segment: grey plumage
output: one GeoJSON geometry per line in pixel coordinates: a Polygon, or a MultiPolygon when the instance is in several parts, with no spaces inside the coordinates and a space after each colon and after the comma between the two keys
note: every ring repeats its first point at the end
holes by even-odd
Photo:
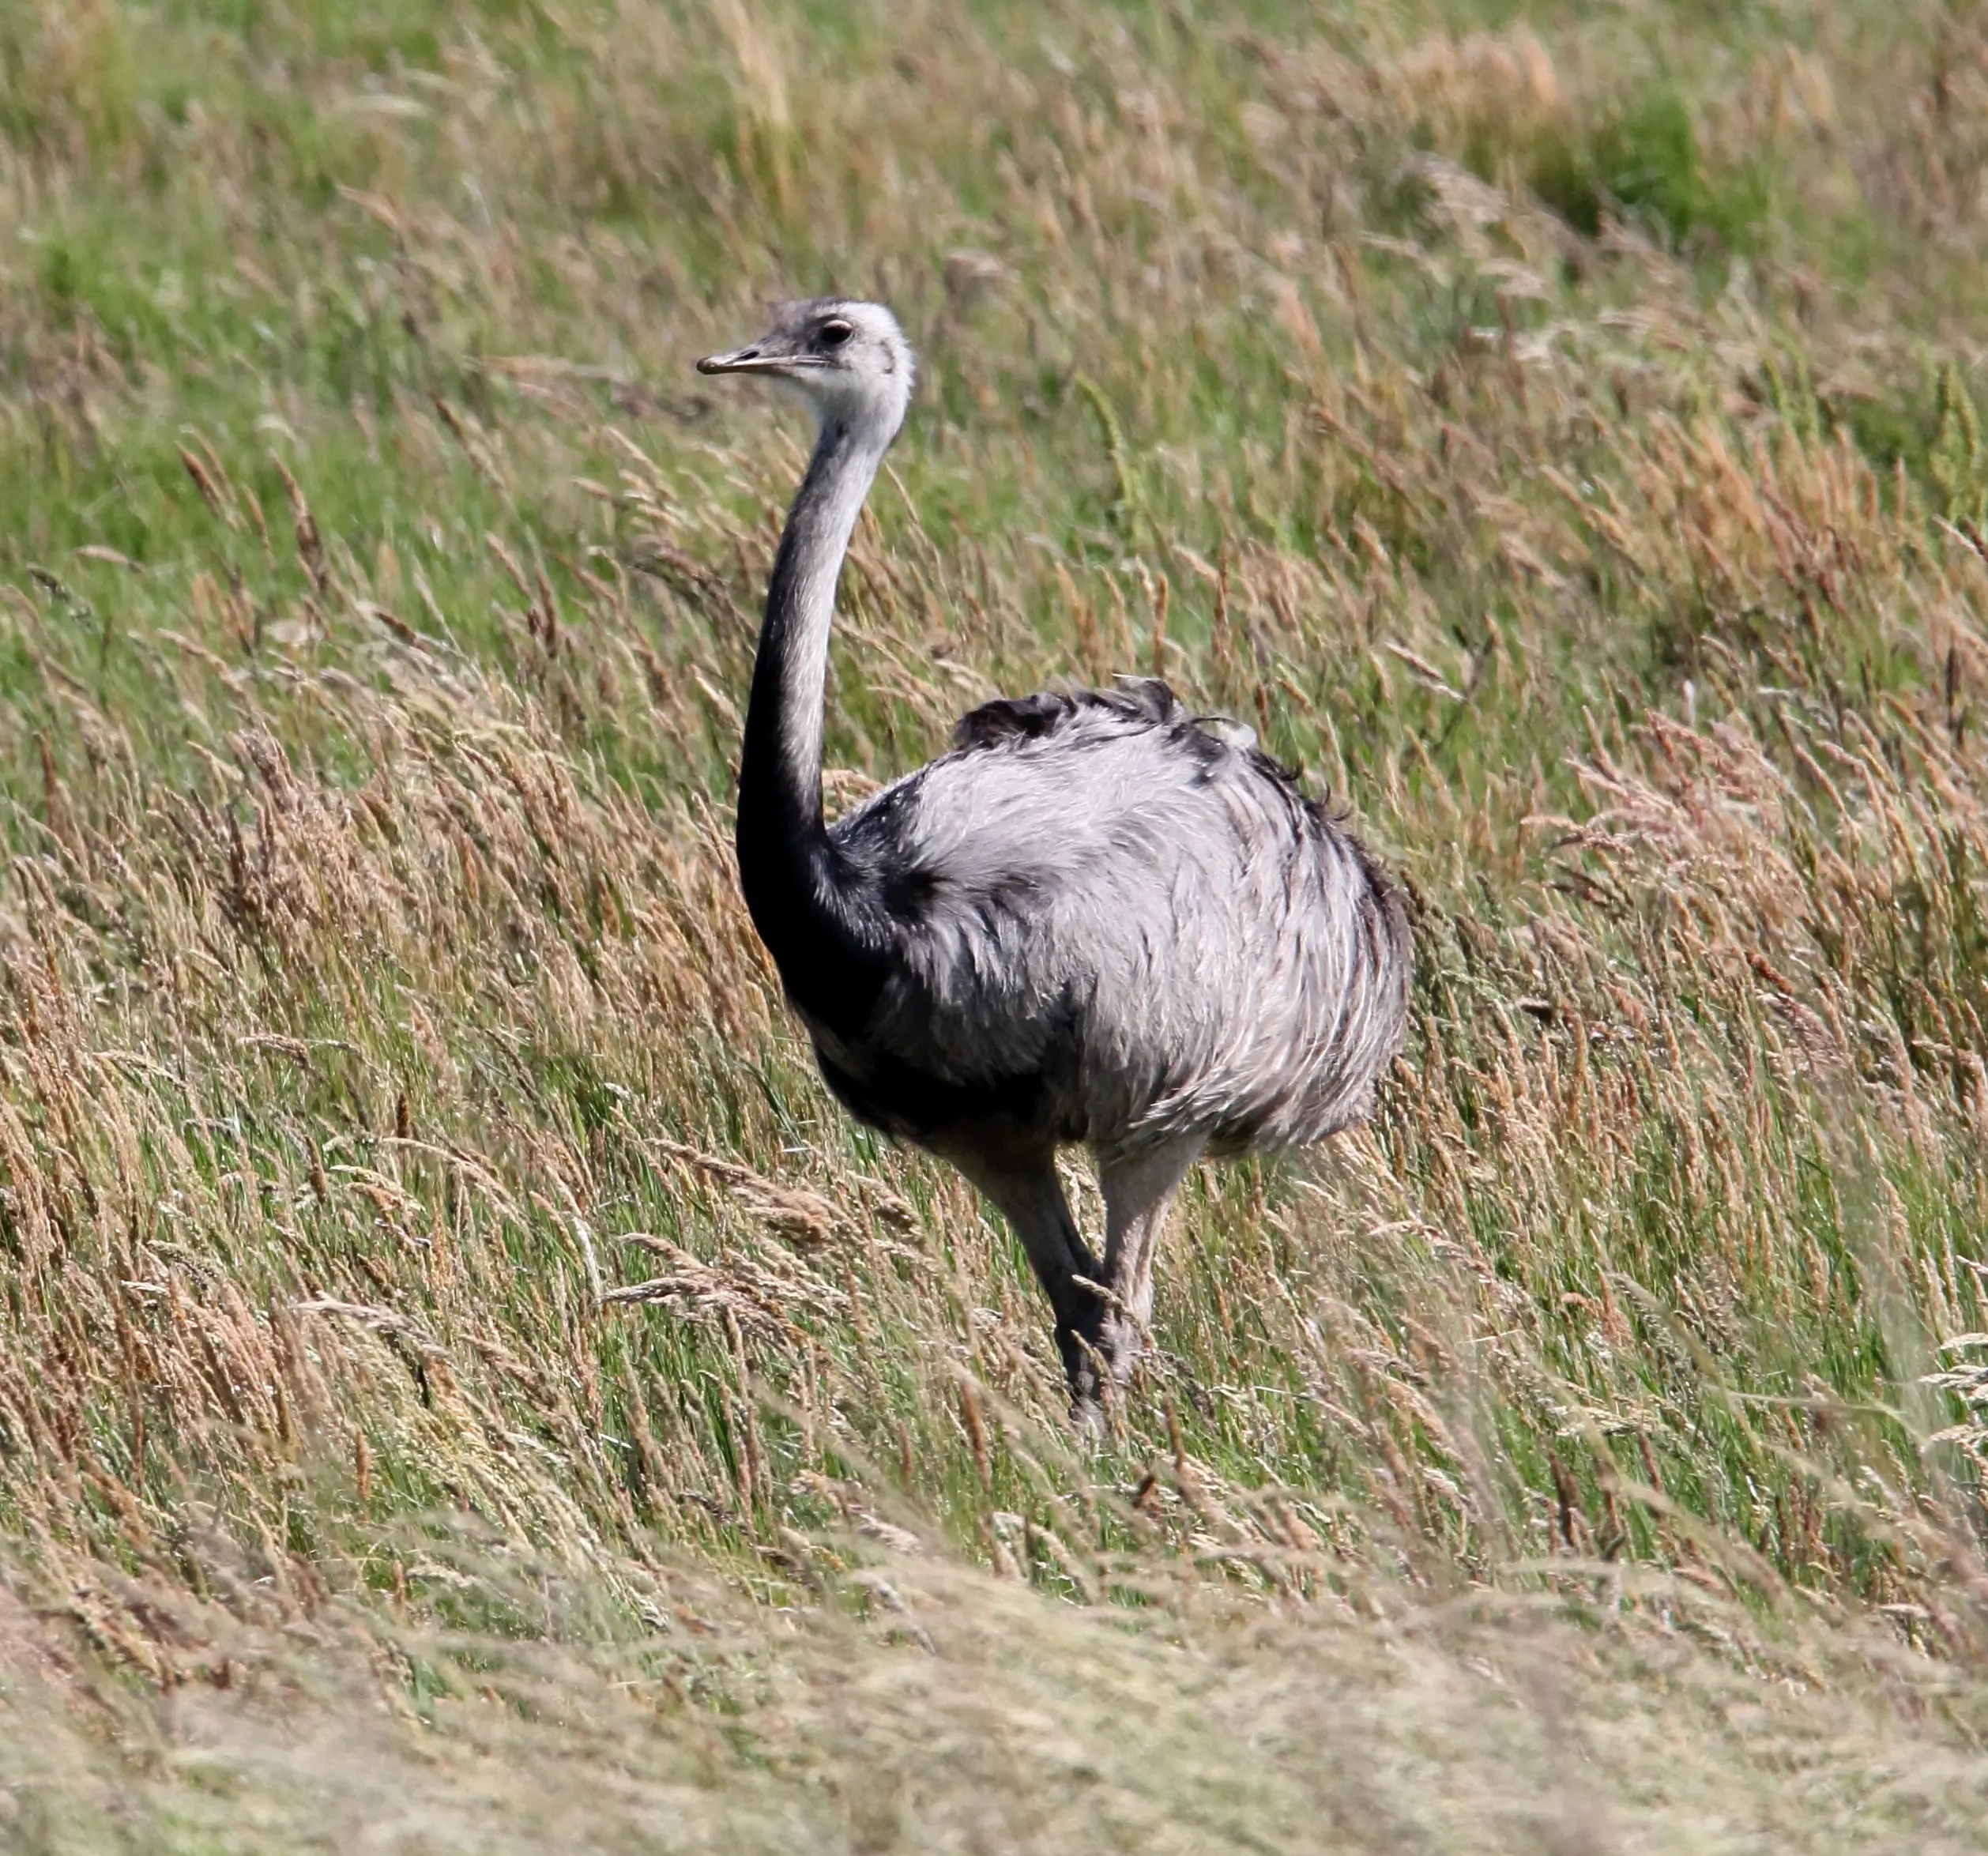
{"type": "Polygon", "coordinates": [[[909,401],[913,360],[894,320],[878,306],[828,299],[789,306],[758,344],[698,363],[706,372],[761,371],[801,390],[819,415],[821,434],[777,559],[746,725],[738,841],[746,898],[835,1093],[860,1119],[948,1158],[1009,1217],[1051,1299],[1073,1394],[1088,1405],[1105,1376],[1128,1374],[1150,1315],[1153,1256],[1177,1187],[1196,1157],[1312,1143],[1363,1116],[1403,1036],[1412,948],[1402,898],[1365,852],[1237,728],[1190,716],[1158,681],[990,703],[962,720],[951,752],[887,788],[830,830],[821,822],[819,733],[834,583],[857,513],[909,401]],[[1096,1257],[1076,1229],[1053,1170],[1056,1147],[1075,1142],[1092,1150],[1107,1208],[1105,1254],[1096,1257]]]}

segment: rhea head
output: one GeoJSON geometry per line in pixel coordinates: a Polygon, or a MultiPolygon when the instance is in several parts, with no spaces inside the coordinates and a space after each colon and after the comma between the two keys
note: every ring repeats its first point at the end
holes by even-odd
{"type": "Polygon", "coordinates": [[[766,333],[747,346],[702,358],[695,363],[700,373],[762,375],[808,402],[824,431],[838,427],[883,450],[895,435],[909,407],[916,367],[910,348],[892,313],[877,303],[826,297],[780,305],[766,333]]]}

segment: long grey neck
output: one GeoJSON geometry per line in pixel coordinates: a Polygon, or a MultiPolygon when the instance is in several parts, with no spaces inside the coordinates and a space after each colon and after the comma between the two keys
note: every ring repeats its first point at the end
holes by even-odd
{"type": "Polygon", "coordinates": [[[737,840],[742,883],[755,923],[798,1002],[808,1011],[817,1009],[808,993],[849,984],[849,975],[817,969],[862,957],[870,940],[824,827],[821,787],[823,726],[828,649],[838,575],[858,517],[882,461],[889,438],[833,420],[824,424],[784,531],[770,578],[744,731],[740,781],[737,840]]]}

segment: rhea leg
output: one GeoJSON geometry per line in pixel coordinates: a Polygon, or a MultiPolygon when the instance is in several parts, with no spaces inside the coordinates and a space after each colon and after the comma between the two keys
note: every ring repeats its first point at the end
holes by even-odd
{"type": "Polygon", "coordinates": [[[1181,1182],[1203,1149],[1203,1139],[1198,1136],[1183,1139],[1127,1157],[1098,1160],[1099,1181],[1105,1206],[1107,1233],[1103,1280],[1113,1298],[1105,1317],[1103,1353],[1113,1376],[1121,1384],[1128,1380],[1151,1317],[1153,1299],[1152,1270],[1161,1237],[1181,1182]]]}
{"type": "Polygon", "coordinates": [[[1094,1402],[1098,1390],[1098,1368],[1106,1306],[1090,1284],[1102,1280],[1101,1267],[1075,1225],[1055,1169],[1053,1147],[1045,1144],[954,1138],[939,1150],[1002,1213],[1021,1242],[1055,1312],[1056,1341],[1073,1397],[1081,1409],[1094,1402]]]}

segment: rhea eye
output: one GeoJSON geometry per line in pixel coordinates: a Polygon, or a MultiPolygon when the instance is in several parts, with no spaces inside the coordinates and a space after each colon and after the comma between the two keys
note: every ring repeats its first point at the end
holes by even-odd
{"type": "Polygon", "coordinates": [[[838,348],[846,344],[854,333],[853,325],[840,319],[830,321],[822,325],[818,333],[818,341],[820,346],[829,349],[838,348]]]}

